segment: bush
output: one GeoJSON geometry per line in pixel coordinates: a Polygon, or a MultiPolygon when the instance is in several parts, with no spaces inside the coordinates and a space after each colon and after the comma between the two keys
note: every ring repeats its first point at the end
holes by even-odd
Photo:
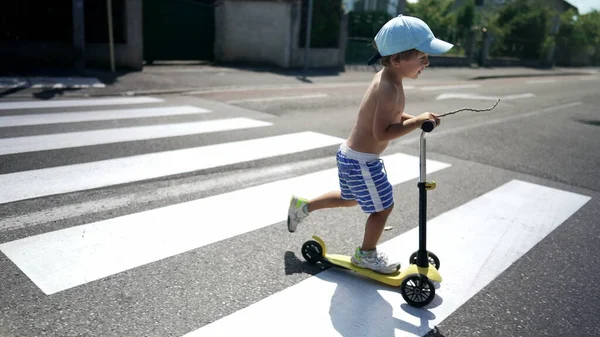
{"type": "Polygon", "coordinates": [[[501,34],[494,34],[495,40],[492,49],[491,54],[497,56],[509,56],[532,60],[539,60],[543,55],[543,49],[549,35],[552,22],[552,17],[554,14],[547,4],[539,1],[533,2],[526,0],[517,0],[510,3],[501,9],[496,18],[495,23],[501,34]]]}
{"type": "Polygon", "coordinates": [[[349,29],[349,37],[357,38],[356,37],[373,39],[381,27],[393,17],[385,11],[353,11],[349,13],[348,31],[349,29]]]}
{"type": "MultiPolygon", "coordinates": [[[[313,7],[311,33],[310,48],[337,48],[339,44],[339,40],[342,9],[342,4],[341,0],[313,0],[313,7]]],[[[303,48],[306,44],[305,40],[306,36],[306,27],[308,16],[308,0],[302,1],[302,12],[301,27],[299,43],[299,47],[303,48]]]]}

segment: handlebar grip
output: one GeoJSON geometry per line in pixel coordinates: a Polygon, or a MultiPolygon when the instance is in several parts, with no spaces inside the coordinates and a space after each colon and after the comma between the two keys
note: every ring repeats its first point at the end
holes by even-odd
{"type": "Polygon", "coordinates": [[[435,128],[436,124],[434,121],[428,120],[422,124],[421,129],[425,132],[430,132],[435,128]]]}

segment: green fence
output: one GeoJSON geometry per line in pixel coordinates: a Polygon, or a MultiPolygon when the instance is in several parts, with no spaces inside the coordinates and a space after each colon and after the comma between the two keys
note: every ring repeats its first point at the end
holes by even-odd
{"type": "Polygon", "coordinates": [[[377,11],[353,11],[348,14],[348,37],[346,45],[346,64],[366,64],[367,60],[374,54],[375,50],[370,43],[379,30],[391,17],[387,12],[377,11]]]}
{"type": "Polygon", "coordinates": [[[212,61],[214,57],[215,19],[214,0],[143,0],[144,59],[149,62],[156,60],[207,60],[212,61]]]}

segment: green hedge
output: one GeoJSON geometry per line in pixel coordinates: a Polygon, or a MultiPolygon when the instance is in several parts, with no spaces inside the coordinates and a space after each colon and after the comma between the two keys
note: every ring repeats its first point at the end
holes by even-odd
{"type": "Polygon", "coordinates": [[[393,17],[384,11],[353,11],[349,13],[348,31],[348,36],[353,38],[356,37],[369,38],[373,39],[381,27],[393,17]]]}
{"type": "MultiPolygon", "coordinates": [[[[342,11],[342,4],[341,0],[313,0],[313,7],[311,33],[311,39],[310,44],[311,48],[337,48],[339,44],[340,27],[342,11]]],[[[303,48],[305,45],[306,29],[308,6],[308,0],[302,1],[302,12],[301,27],[299,43],[299,47],[303,48]]]]}

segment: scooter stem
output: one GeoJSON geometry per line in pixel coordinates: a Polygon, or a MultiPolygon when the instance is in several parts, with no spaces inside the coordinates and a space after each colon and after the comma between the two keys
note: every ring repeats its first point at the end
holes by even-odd
{"type": "Polygon", "coordinates": [[[417,259],[416,263],[418,267],[427,268],[429,265],[426,246],[426,223],[427,199],[426,176],[426,139],[425,137],[426,131],[422,131],[420,137],[420,176],[418,184],[419,192],[419,248],[417,254],[417,259]]]}

